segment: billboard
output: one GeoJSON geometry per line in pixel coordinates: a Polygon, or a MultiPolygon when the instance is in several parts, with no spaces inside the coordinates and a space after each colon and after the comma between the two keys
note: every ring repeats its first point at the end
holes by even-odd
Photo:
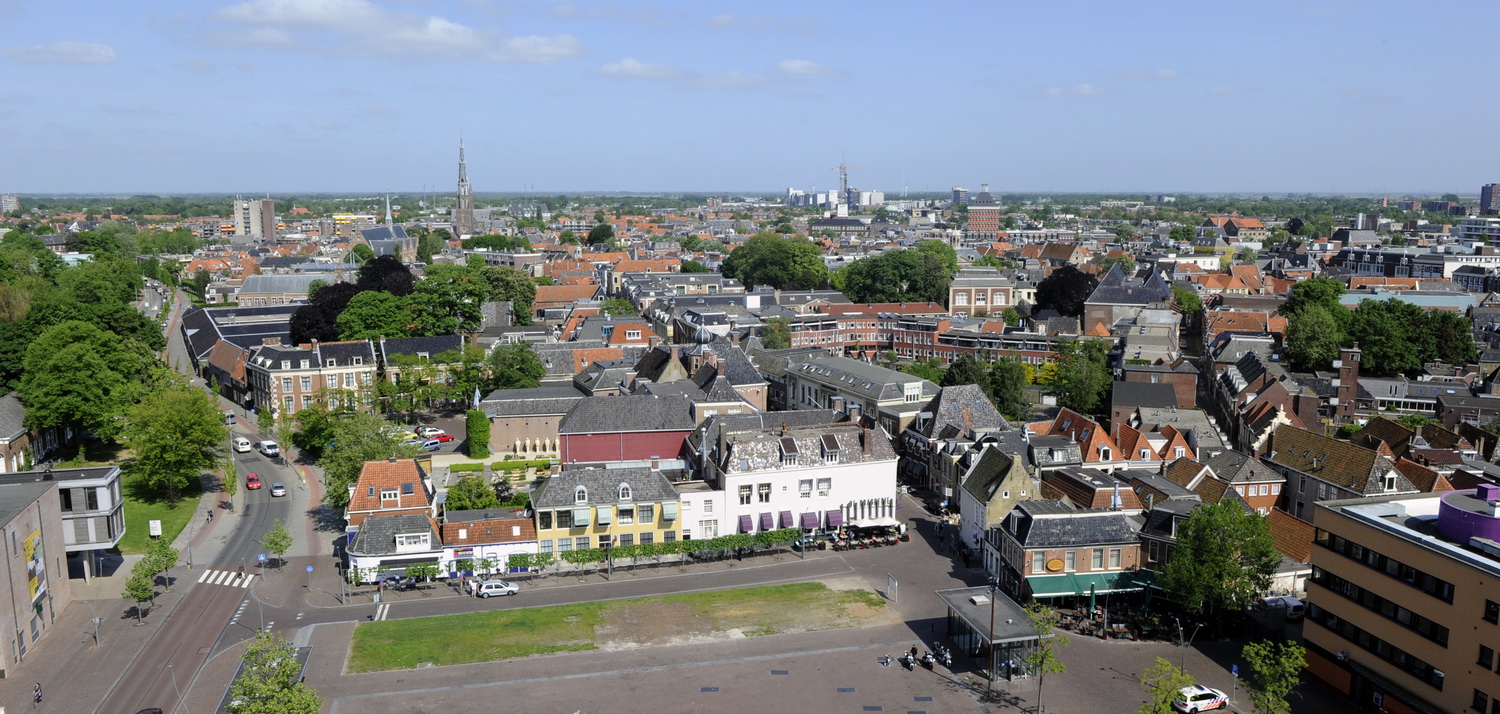
{"type": "Polygon", "coordinates": [[[45,569],[42,536],[40,528],[29,535],[23,542],[23,553],[26,559],[29,592],[32,605],[36,604],[40,597],[46,593],[47,585],[47,579],[45,569]]]}

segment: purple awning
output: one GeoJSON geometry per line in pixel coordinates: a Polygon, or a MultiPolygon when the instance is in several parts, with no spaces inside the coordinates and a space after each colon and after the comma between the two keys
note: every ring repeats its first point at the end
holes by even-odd
{"type": "Polygon", "coordinates": [[[781,511],[779,518],[781,528],[789,528],[794,526],[794,523],[791,511],[781,511]]]}
{"type": "Polygon", "coordinates": [[[827,511],[826,520],[827,524],[830,529],[842,526],[844,520],[842,510],[836,509],[827,511]]]}
{"type": "Polygon", "coordinates": [[[804,512],[801,519],[802,528],[806,530],[814,530],[818,528],[819,520],[817,513],[813,512],[804,512]]]}
{"type": "Polygon", "coordinates": [[[773,530],[773,516],[771,512],[760,513],[760,528],[762,532],[773,530]]]}
{"type": "Polygon", "coordinates": [[[739,533],[743,534],[754,533],[752,515],[739,515],[739,533]]]}

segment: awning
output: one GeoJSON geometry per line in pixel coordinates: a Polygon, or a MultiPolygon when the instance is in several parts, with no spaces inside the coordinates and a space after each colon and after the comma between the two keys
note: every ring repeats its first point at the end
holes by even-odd
{"type": "Polygon", "coordinates": [[[818,528],[819,522],[817,513],[813,512],[806,512],[802,514],[801,520],[802,528],[806,530],[814,530],[818,528]]]}
{"type": "Polygon", "coordinates": [[[676,521],[678,514],[678,503],[663,503],[663,519],[669,521],[676,521]]]}
{"type": "Polygon", "coordinates": [[[843,525],[844,520],[842,510],[836,509],[827,511],[826,516],[826,520],[828,528],[837,528],[843,525]]]}
{"type": "Polygon", "coordinates": [[[613,508],[610,506],[600,506],[596,508],[596,521],[597,525],[606,526],[612,523],[613,508]]]}
{"type": "Polygon", "coordinates": [[[790,528],[794,526],[794,522],[791,511],[781,511],[779,516],[780,528],[790,528]]]}
{"type": "Polygon", "coordinates": [[[575,508],[573,511],[573,527],[587,527],[590,523],[590,513],[588,508],[575,508]]]}
{"type": "Polygon", "coordinates": [[[1091,592],[1098,594],[1141,591],[1154,584],[1154,572],[1148,570],[1099,573],[1069,573],[1025,578],[1027,583],[1031,589],[1033,598],[1043,598],[1087,595],[1091,592]]]}
{"type": "Polygon", "coordinates": [[[889,517],[881,517],[883,518],[863,519],[850,519],[849,525],[862,528],[873,527],[895,527],[900,524],[895,518],[889,517]]]}
{"type": "Polygon", "coordinates": [[[751,515],[746,514],[739,516],[739,533],[743,534],[754,533],[753,523],[753,519],[751,515]]]}
{"type": "Polygon", "coordinates": [[[769,531],[774,529],[773,513],[768,512],[760,513],[760,527],[761,531],[769,531]]]}

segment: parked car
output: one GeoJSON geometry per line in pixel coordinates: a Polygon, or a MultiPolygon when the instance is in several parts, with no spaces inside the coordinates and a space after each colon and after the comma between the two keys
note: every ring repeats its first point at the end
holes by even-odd
{"type": "Polygon", "coordinates": [[[237,436],[232,440],[233,451],[241,453],[249,452],[252,448],[252,444],[248,438],[241,436],[237,436]]]}
{"type": "Polygon", "coordinates": [[[287,490],[284,484],[277,482],[271,485],[270,494],[273,497],[281,497],[286,496],[287,490]]]}
{"type": "Polygon", "coordinates": [[[1288,596],[1268,597],[1260,603],[1267,611],[1284,610],[1287,619],[1293,621],[1302,619],[1305,615],[1305,604],[1297,598],[1288,596]]]}
{"type": "Polygon", "coordinates": [[[234,413],[226,410],[223,414],[223,420],[224,424],[228,425],[232,425],[236,424],[236,418],[234,413]]]}
{"type": "Polygon", "coordinates": [[[455,437],[444,432],[440,432],[430,437],[442,443],[453,441],[455,437]]]}
{"type": "Polygon", "coordinates": [[[1222,691],[1201,685],[1194,685],[1180,690],[1178,696],[1173,702],[1173,708],[1181,712],[1192,713],[1221,709],[1227,706],[1228,696],[1222,691]]]}
{"type": "Polygon", "coordinates": [[[420,443],[419,446],[422,450],[430,452],[437,451],[441,445],[441,441],[435,438],[426,440],[420,443]]]}
{"type": "Polygon", "coordinates": [[[267,457],[276,457],[280,455],[280,449],[276,442],[271,440],[264,440],[256,444],[257,450],[263,455],[267,457]]]}
{"type": "Polygon", "coordinates": [[[487,580],[480,583],[477,589],[477,595],[481,598],[487,598],[493,596],[517,595],[519,591],[519,586],[512,582],[500,580],[487,580]]]}
{"type": "Polygon", "coordinates": [[[436,427],[424,426],[416,429],[416,434],[424,439],[436,437],[438,434],[442,434],[443,430],[436,427]]]}
{"type": "Polygon", "coordinates": [[[412,577],[396,574],[389,574],[378,581],[387,589],[392,590],[411,590],[415,588],[417,583],[416,579],[412,577]]]}
{"type": "Polygon", "coordinates": [[[262,489],[263,485],[258,474],[251,473],[246,478],[246,486],[247,490],[257,490],[262,489]]]}

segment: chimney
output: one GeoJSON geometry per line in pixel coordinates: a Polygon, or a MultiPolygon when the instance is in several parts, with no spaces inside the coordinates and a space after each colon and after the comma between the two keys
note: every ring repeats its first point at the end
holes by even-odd
{"type": "Polygon", "coordinates": [[[674,343],[670,348],[670,358],[672,362],[676,363],[680,362],[681,354],[680,346],[674,343]]]}
{"type": "Polygon", "coordinates": [[[852,402],[845,405],[845,410],[851,423],[858,424],[860,423],[862,410],[860,405],[852,402]]]}
{"type": "Polygon", "coordinates": [[[872,441],[873,437],[873,432],[869,429],[861,428],[861,437],[863,453],[867,457],[871,455],[873,445],[872,441]]]}

